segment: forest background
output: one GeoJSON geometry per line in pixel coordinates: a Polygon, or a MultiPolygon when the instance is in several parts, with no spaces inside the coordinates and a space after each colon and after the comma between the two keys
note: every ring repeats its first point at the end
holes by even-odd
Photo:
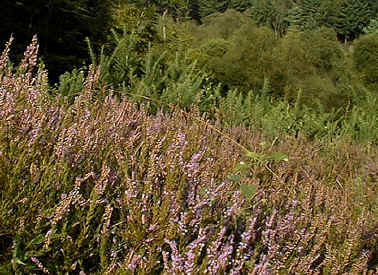
{"type": "Polygon", "coordinates": [[[4,0],[2,4],[0,34],[0,40],[4,45],[12,33],[16,39],[12,49],[12,56],[20,59],[24,49],[35,33],[39,35],[41,58],[46,64],[52,81],[57,81],[59,76],[63,73],[90,63],[86,39],[88,36],[97,52],[105,43],[111,51],[110,43],[115,43],[109,29],[121,30],[124,26],[129,33],[138,29],[138,52],[144,54],[150,42],[153,48],[163,51],[170,50],[168,54],[175,56],[178,49],[185,49],[194,53],[191,59],[198,58],[201,65],[206,64],[206,71],[211,73],[215,80],[222,82],[227,90],[237,86],[243,90],[261,89],[265,81],[270,82],[275,95],[289,93],[297,87],[289,88],[287,83],[293,86],[314,86],[314,93],[321,93],[328,87],[330,96],[337,94],[348,98],[348,93],[340,85],[348,86],[354,76],[367,85],[376,83],[374,36],[365,35],[376,33],[378,5],[374,0],[349,1],[307,0],[292,1],[232,0],[218,1],[184,0],[170,1],[82,0],[78,1],[58,0],[18,1],[4,0]],[[241,13],[231,12],[222,15],[225,11],[232,9],[241,13]],[[163,38],[161,32],[162,26],[166,31],[163,38]],[[363,35],[362,41],[355,41],[363,35]],[[165,14],[164,19],[158,17],[165,14]],[[357,47],[357,52],[352,50],[357,47]],[[302,84],[297,83],[301,79],[302,84]]]}

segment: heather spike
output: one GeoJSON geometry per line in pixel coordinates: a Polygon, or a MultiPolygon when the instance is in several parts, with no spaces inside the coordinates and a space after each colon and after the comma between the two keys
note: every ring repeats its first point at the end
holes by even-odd
{"type": "Polygon", "coordinates": [[[12,34],[9,40],[6,44],[4,49],[0,58],[0,82],[2,78],[2,77],[4,73],[4,69],[8,66],[9,56],[9,54],[10,48],[14,39],[12,34]]]}

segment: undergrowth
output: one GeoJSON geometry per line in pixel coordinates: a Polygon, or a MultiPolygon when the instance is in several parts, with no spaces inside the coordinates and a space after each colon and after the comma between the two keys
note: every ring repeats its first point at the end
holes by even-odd
{"type": "MultiPolygon", "coordinates": [[[[194,104],[198,107],[201,113],[206,113],[208,117],[213,119],[218,118],[225,126],[239,125],[263,132],[272,139],[289,135],[295,136],[303,135],[310,140],[322,140],[326,143],[338,140],[344,140],[377,144],[378,138],[378,97],[375,90],[370,90],[360,85],[353,85],[345,84],[346,88],[353,99],[340,107],[331,109],[326,108],[314,97],[311,101],[316,108],[309,106],[304,100],[305,91],[299,88],[295,101],[285,100],[271,96],[271,83],[267,77],[261,90],[252,90],[248,92],[231,89],[225,95],[220,83],[214,82],[211,76],[200,68],[197,61],[193,61],[188,51],[179,51],[175,55],[150,46],[149,50],[143,55],[136,51],[137,40],[134,33],[125,32],[121,35],[113,33],[116,45],[111,53],[107,55],[103,49],[98,58],[90,46],[92,62],[100,67],[100,84],[111,86],[115,94],[121,98],[125,96],[136,102],[148,105],[148,111],[154,115],[160,109],[168,110],[167,105],[174,105],[187,110],[194,104]]],[[[80,90],[77,86],[78,77],[83,82],[83,77],[76,69],[70,74],[66,73],[62,77],[57,91],[72,101],[80,90]],[[71,86],[74,92],[68,92],[71,86]]],[[[339,101],[330,94],[328,101],[339,101]]]]}

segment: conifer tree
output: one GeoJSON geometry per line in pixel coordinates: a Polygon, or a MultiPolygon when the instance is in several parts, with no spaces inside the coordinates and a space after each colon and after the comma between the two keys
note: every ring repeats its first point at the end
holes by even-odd
{"type": "Polygon", "coordinates": [[[230,0],[228,4],[228,8],[234,9],[240,12],[243,12],[252,6],[252,1],[248,0],[230,0]]]}
{"type": "Polygon", "coordinates": [[[373,15],[376,15],[378,12],[378,1],[376,0],[367,0],[367,2],[368,2],[373,15]]]}
{"type": "Polygon", "coordinates": [[[200,13],[201,17],[205,17],[211,14],[218,12],[223,12],[227,9],[228,5],[228,1],[226,0],[199,0],[200,13]]]}
{"type": "Polygon", "coordinates": [[[333,19],[333,25],[332,27],[336,30],[340,37],[346,41],[355,39],[362,33],[364,28],[368,25],[370,21],[373,16],[372,13],[371,6],[367,0],[344,0],[341,5],[339,10],[336,13],[333,19]]]}
{"type": "Polygon", "coordinates": [[[321,4],[321,0],[303,0],[299,5],[291,9],[289,13],[288,19],[290,23],[290,26],[294,26],[301,30],[312,30],[321,26],[323,22],[324,13],[321,4]]]}
{"type": "Polygon", "coordinates": [[[200,24],[201,23],[200,6],[198,0],[190,0],[189,3],[189,16],[198,23],[200,24]]]}
{"type": "Polygon", "coordinates": [[[251,10],[252,14],[252,18],[255,20],[258,25],[263,25],[271,27],[275,32],[275,33],[279,35],[283,35],[286,31],[288,27],[289,23],[287,18],[289,10],[292,6],[292,2],[288,0],[254,0],[253,5],[251,10]]]}

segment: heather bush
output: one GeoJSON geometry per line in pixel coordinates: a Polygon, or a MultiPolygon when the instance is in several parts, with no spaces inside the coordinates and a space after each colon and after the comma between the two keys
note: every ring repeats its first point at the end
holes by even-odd
{"type": "MultiPolygon", "coordinates": [[[[177,108],[151,116],[144,105],[131,102],[127,97],[117,98],[109,87],[101,83],[101,70],[93,65],[89,67],[81,92],[70,104],[58,96],[50,98],[46,71],[41,67],[36,70],[38,45],[34,38],[18,68],[12,71],[8,66],[8,44],[0,59],[0,222],[0,272],[7,274],[11,273],[26,274],[34,273],[57,274],[74,273],[89,274],[266,274],[277,273],[372,274],[378,271],[377,260],[377,149],[373,144],[362,146],[344,141],[324,143],[282,135],[271,142],[259,131],[233,125],[224,125],[220,116],[211,121],[194,106],[187,113],[177,108]]],[[[242,98],[236,104],[243,104],[242,98]]]]}

